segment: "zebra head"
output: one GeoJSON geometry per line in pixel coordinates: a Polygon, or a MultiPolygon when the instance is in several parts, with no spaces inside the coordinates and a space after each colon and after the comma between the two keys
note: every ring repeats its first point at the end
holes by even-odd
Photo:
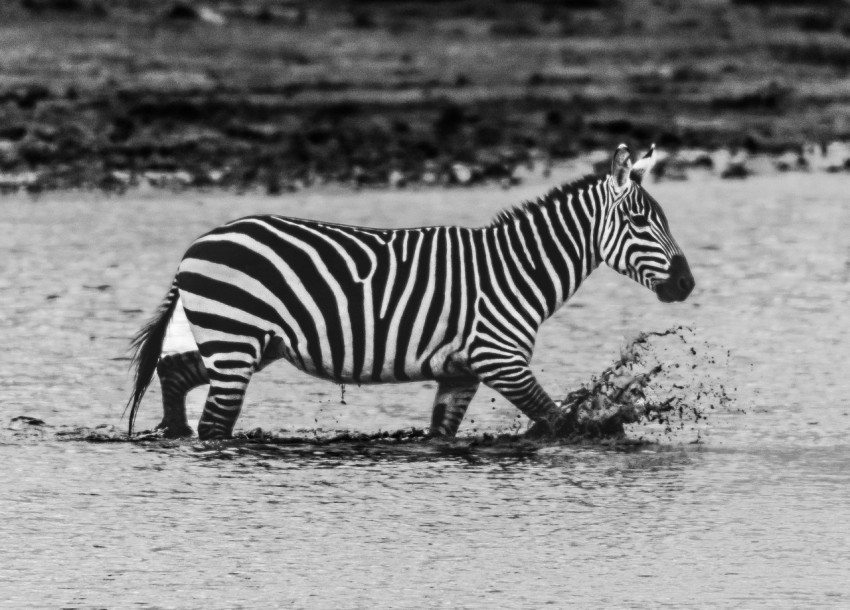
{"type": "Polygon", "coordinates": [[[668,222],[659,204],[641,185],[642,179],[655,163],[654,144],[644,157],[632,165],[628,148],[622,143],[615,152],[612,162],[612,170],[607,186],[610,195],[604,216],[601,239],[601,252],[603,260],[612,268],[654,291],[662,302],[684,301],[696,285],[686,259],[670,232],[668,222]]]}

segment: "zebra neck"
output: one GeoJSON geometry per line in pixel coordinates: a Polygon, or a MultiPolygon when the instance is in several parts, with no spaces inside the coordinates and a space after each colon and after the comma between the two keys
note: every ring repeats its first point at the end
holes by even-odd
{"type": "Polygon", "coordinates": [[[498,262],[512,285],[518,289],[518,294],[541,322],[558,310],[576,292],[583,281],[601,262],[598,234],[601,216],[601,199],[604,194],[599,187],[601,182],[597,181],[584,188],[557,188],[535,202],[528,203],[505,214],[484,230],[489,236],[488,242],[502,248],[490,247],[499,253],[498,262]]]}

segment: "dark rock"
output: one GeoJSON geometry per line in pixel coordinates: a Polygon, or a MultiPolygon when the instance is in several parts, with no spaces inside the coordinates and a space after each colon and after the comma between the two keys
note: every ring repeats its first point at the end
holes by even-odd
{"type": "Polygon", "coordinates": [[[27,128],[20,125],[13,125],[11,126],[0,126],[0,139],[9,140],[15,142],[22,140],[27,134],[27,128]]]}
{"type": "Polygon", "coordinates": [[[183,2],[174,2],[170,8],[165,12],[164,17],[168,19],[177,20],[198,20],[200,17],[198,10],[190,4],[183,2]]]}

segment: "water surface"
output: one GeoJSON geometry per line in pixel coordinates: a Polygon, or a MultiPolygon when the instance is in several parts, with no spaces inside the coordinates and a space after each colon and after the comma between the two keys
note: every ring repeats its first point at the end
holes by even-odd
{"type": "MultiPolygon", "coordinates": [[[[271,212],[381,226],[445,223],[475,224],[546,187],[408,192],[315,191],[278,198],[156,193],[110,198],[101,195],[55,194],[36,200],[5,197],[0,203],[0,327],[4,345],[0,355],[0,459],[5,481],[0,499],[0,603],[8,607],[409,607],[670,606],[850,606],[850,415],[847,347],[850,340],[850,215],[844,177],[796,175],[731,182],[700,180],[651,186],[693,268],[698,288],[686,303],[666,305],[628,279],[600,268],[541,334],[534,365],[545,388],[560,397],[615,360],[626,338],[643,331],[687,325],[686,340],[656,344],[653,355],[664,360],[669,391],[699,392],[708,417],[665,434],[637,425],[629,435],[653,441],[639,446],[549,445],[482,447],[468,439],[523,426],[514,409],[485,389],[473,401],[457,444],[351,443],[333,447],[306,443],[315,430],[370,432],[427,426],[435,384],[338,388],[279,363],[254,378],[238,428],[305,438],[299,445],[252,444],[206,445],[196,442],[91,442],[92,438],[116,439],[129,389],[126,343],[164,296],[181,253],[194,237],[220,222],[250,213],[271,212]]],[[[141,430],[159,421],[159,391],[151,389],[136,423],[141,430]]],[[[194,425],[204,396],[195,391],[189,400],[194,425]]]]}

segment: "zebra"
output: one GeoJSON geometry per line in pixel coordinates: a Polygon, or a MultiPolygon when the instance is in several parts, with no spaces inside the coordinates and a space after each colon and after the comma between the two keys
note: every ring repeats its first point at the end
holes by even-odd
{"type": "Polygon", "coordinates": [[[642,187],[642,179],[655,163],[655,147],[633,165],[628,147],[623,143],[613,153],[610,175],[589,176],[555,188],[542,197],[500,213],[487,227],[436,226],[401,229],[377,229],[271,215],[244,217],[216,228],[192,242],[180,263],[170,289],[154,317],[133,339],[135,382],[128,404],[130,436],[143,395],[157,370],[161,382],[164,416],[159,426],[166,436],[191,436],[184,399],[190,388],[210,384],[197,432],[201,440],[231,438],[251,375],[281,358],[306,372],[342,385],[435,380],[438,385],[428,434],[440,437],[454,436],[481,382],[503,396],[547,433],[569,432],[570,414],[550,397],[534,377],[530,364],[538,328],[568,300],[601,261],[656,293],[661,302],[684,301],[696,286],[687,261],[672,235],[660,205],[642,187]],[[170,317],[182,305],[198,350],[160,356],[170,317]]]}

